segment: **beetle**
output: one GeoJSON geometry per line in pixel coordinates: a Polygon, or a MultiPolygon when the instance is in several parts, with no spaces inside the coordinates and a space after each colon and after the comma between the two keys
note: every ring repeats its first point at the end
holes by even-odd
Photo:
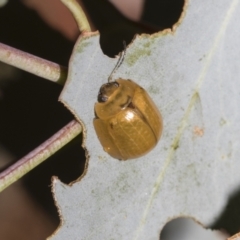
{"type": "Polygon", "coordinates": [[[133,81],[129,79],[124,79],[120,78],[112,82],[112,74],[116,71],[123,61],[126,50],[126,44],[124,41],[124,51],[121,55],[117,64],[108,78],[108,82],[102,85],[98,94],[98,102],[96,103],[94,108],[95,112],[95,116],[93,123],[96,133],[104,150],[112,157],[122,160],[137,158],[144,155],[156,146],[161,136],[163,127],[163,123],[161,115],[157,107],[148,94],[143,88],[133,81]]]}
{"type": "Polygon", "coordinates": [[[159,140],[163,129],[163,123],[161,115],[156,106],[146,91],[132,80],[127,80],[119,78],[113,82],[109,82],[101,86],[98,96],[98,101],[95,105],[95,112],[94,127],[101,144],[107,153],[114,158],[125,160],[139,157],[144,155],[154,148],[159,140]]]}

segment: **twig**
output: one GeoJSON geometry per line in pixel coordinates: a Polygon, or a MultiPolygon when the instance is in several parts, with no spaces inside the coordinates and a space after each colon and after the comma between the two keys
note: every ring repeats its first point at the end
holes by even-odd
{"type": "Polygon", "coordinates": [[[11,184],[16,181],[35,167],[41,163],[60,149],[74,138],[81,133],[82,129],[81,125],[77,121],[73,120],[50,138],[43,143],[41,145],[11,166],[1,173],[0,174],[0,192],[11,184]]]}
{"type": "Polygon", "coordinates": [[[33,74],[49,80],[63,85],[65,83],[67,76],[67,68],[55,63],[49,61],[24,52],[20,50],[14,48],[1,43],[0,44],[0,61],[21,69],[33,74]]]}
{"type": "Polygon", "coordinates": [[[91,30],[89,23],[84,12],[79,4],[76,0],[61,0],[61,1],[70,11],[72,13],[79,28],[80,32],[90,32],[91,30]]]}

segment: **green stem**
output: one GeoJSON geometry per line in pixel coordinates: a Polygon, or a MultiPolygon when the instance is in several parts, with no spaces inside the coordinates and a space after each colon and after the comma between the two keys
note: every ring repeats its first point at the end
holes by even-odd
{"type": "Polygon", "coordinates": [[[88,21],[84,12],[79,4],[76,0],[61,0],[61,1],[70,11],[72,13],[79,28],[80,32],[90,32],[91,30],[90,25],[88,21]]]}

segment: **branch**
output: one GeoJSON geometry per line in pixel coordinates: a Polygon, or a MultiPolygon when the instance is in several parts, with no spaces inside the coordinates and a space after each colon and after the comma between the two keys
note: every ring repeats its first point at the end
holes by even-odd
{"type": "Polygon", "coordinates": [[[61,0],[61,1],[70,11],[74,17],[77,24],[79,28],[80,32],[90,32],[91,30],[89,23],[84,12],[79,4],[76,0],[61,0]]]}
{"type": "Polygon", "coordinates": [[[46,79],[63,85],[65,83],[67,76],[67,68],[55,63],[43,59],[16,49],[1,43],[0,44],[0,61],[26,71],[33,74],[46,79]]]}
{"type": "Polygon", "coordinates": [[[82,129],[81,125],[75,120],[73,120],[50,138],[43,143],[41,145],[11,166],[1,173],[0,174],[0,192],[10,185],[16,181],[45,160],[56,152],[69,142],[79,134],[81,133],[82,129]]]}

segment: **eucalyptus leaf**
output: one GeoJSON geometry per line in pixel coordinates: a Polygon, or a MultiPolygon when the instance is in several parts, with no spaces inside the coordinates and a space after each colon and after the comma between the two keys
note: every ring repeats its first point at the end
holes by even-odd
{"type": "Polygon", "coordinates": [[[154,240],[159,239],[161,230],[170,219],[182,216],[188,216],[207,226],[213,224],[220,215],[231,195],[239,188],[240,182],[240,123],[240,50],[239,46],[240,32],[240,7],[239,0],[189,0],[186,4],[180,20],[172,29],[151,35],[143,34],[137,36],[127,48],[124,61],[112,78],[132,79],[146,90],[162,113],[164,125],[163,134],[157,146],[149,154],[137,159],[122,161],[111,158],[102,148],[93,127],[94,107],[100,86],[106,82],[119,58],[112,59],[104,55],[100,47],[98,32],[80,36],[75,46],[70,62],[68,79],[60,99],[83,124],[85,137],[84,144],[87,150],[89,158],[86,171],[80,180],[69,186],[55,178],[53,182],[53,192],[62,220],[61,227],[50,239],[54,240],[71,239],[123,239],[154,240]]]}

